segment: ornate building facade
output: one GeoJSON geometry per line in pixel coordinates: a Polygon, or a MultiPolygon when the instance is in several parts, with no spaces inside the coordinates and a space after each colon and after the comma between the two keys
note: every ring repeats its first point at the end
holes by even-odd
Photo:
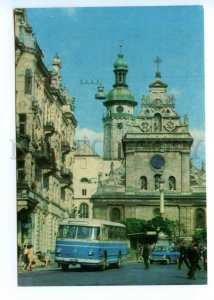
{"type": "Polygon", "coordinates": [[[57,54],[53,60],[51,72],[47,69],[43,62],[43,54],[37,42],[31,27],[29,26],[25,9],[16,9],[14,13],[15,25],[16,82],[16,134],[17,156],[17,209],[18,213],[17,220],[18,243],[23,246],[25,244],[32,243],[34,247],[34,251],[42,251],[53,250],[55,245],[56,232],[58,228],[59,221],[70,214],[72,208],[73,194],[73,164],[75,147],[74,146],[74,138],[77,122],[74,116],[74,99],[65,88],[62,88],[60,71],[61,65],[60,59],[57,54]]]}
{"type": "MultiPolygon", "coordinates": [[[[154,81],[149,85],[150,91],[149,95],[142,96],[141,109],[140,113],[135,116],[132,110],[137,103],[132,93],[128,88],[126,77],[128,70],[128,66],[121,51],[114,65],[115,83],[112,89],[104,100],[103,104],[106,108],[106,114],[103,118],[104,130],[104,160],[111,162],[111,168],[107,178],[98,181],[98,187],[96,193],[90,198],[93,205],[93,217],[115,221],[120,221],[127,218],[150,219],[160,214],[160,183],[162,183],[161,189],[164,194],[164,217],[179,221],[180,227],[180,236],[191,236],[195,230],[206,228],[206,187],[204,162],[200,170],[194,167],[190,159],[190,153],[193,139],[190,133],[187,116],[182,121],[175,109],[175,97],[167,94],[167,84],[162,81],[159,69],[159,58],[156,62],[158,66],[154,81]]],[[[103,100],[103,94],[99,97],[99,92],[95,99],[103,100]]]]}

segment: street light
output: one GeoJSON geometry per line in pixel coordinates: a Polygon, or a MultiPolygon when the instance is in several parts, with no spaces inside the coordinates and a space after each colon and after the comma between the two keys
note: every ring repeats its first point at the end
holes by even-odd
{"type": "Polygon", "coordinates": [[[165,180],[163,179],[162,174],[160,179],[159,180],[160,199],[160,217],[163,218],[164,214],[164,184],[165,180]]]}

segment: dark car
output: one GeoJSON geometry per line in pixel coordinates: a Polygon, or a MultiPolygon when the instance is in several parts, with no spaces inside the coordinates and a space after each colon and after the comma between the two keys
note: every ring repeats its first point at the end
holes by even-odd
{"type": "Polygon", "coordinates": [[[151,253],[149,258],[151,264],[154,262],[158,262],[166,264],[173,263],[177,263],[179,258],[180,254],[177,248],[173,246],[167,245],[159,245],[155,247],[155,248],[151,253]]]}

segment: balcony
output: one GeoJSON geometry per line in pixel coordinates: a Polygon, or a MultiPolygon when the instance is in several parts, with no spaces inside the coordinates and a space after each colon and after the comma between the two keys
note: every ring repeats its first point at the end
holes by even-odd
{"type": "Polygon", "coordinates": [[[35,194],[32,190],[27,183],[17,183],[17,210],[18,212],[22,210],[23,209],[31,209],[35,207],[38,203],[38,201],[35,194]]]}
{"type": "Polygon", "coordinates": [[[70,145],[68,141],[62,141],[61,148],[62,153],[64,154],[68,154],[71,150],[71,149],[70,145]]]}
{"type": "Polygon", "coordinates": [[[28,135],[24,134],[18,134],[17,137],[17,149],[18,149],[23,152],[27,152],[29,150],[29,146],[30,138],[28,135]]]}
{"type": "Polygon", "coordinates": [[[54,163],[52,155],[51,150],[47,149],[49,148],[48,145],[43,145],[40,149],[35,151],[35,156],[37,160],[41,166],[41,168],[46,169],[46,168],[51,169],[49,168],[53,167],[54,163]]]}
{"type": "Polygon", "coordinates": [[[61,182],[66,185],[71,185],[73,183],[72,178],[73,180],[73,175],[71,171],[70,170],[66,168],[62,168],[61,171],[61,182]]]}
{"type": "Polygon", "coordinates": [[[51,122],[47,122],[44,126],[44,133],[48,135],[52,135],[55,131],[55,129],[54,122],[50,121],[51,122]]]}

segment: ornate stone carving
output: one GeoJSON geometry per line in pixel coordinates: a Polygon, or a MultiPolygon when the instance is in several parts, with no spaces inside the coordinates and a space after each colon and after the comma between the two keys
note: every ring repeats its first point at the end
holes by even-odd
{"type": "Polygon", "coordinates": [[[149,131],[150,127],[149,123],[147,121],[143,121],[139,126],[142,131],[145,132],[149,131]]]}
{"type": "Polygon", "coordinates": [[[175,128],[175,126],[174,121],[173,123],[171,119],[170,119],[165,126],[165,129],[170,132],[174,130],[175,128]]]}

